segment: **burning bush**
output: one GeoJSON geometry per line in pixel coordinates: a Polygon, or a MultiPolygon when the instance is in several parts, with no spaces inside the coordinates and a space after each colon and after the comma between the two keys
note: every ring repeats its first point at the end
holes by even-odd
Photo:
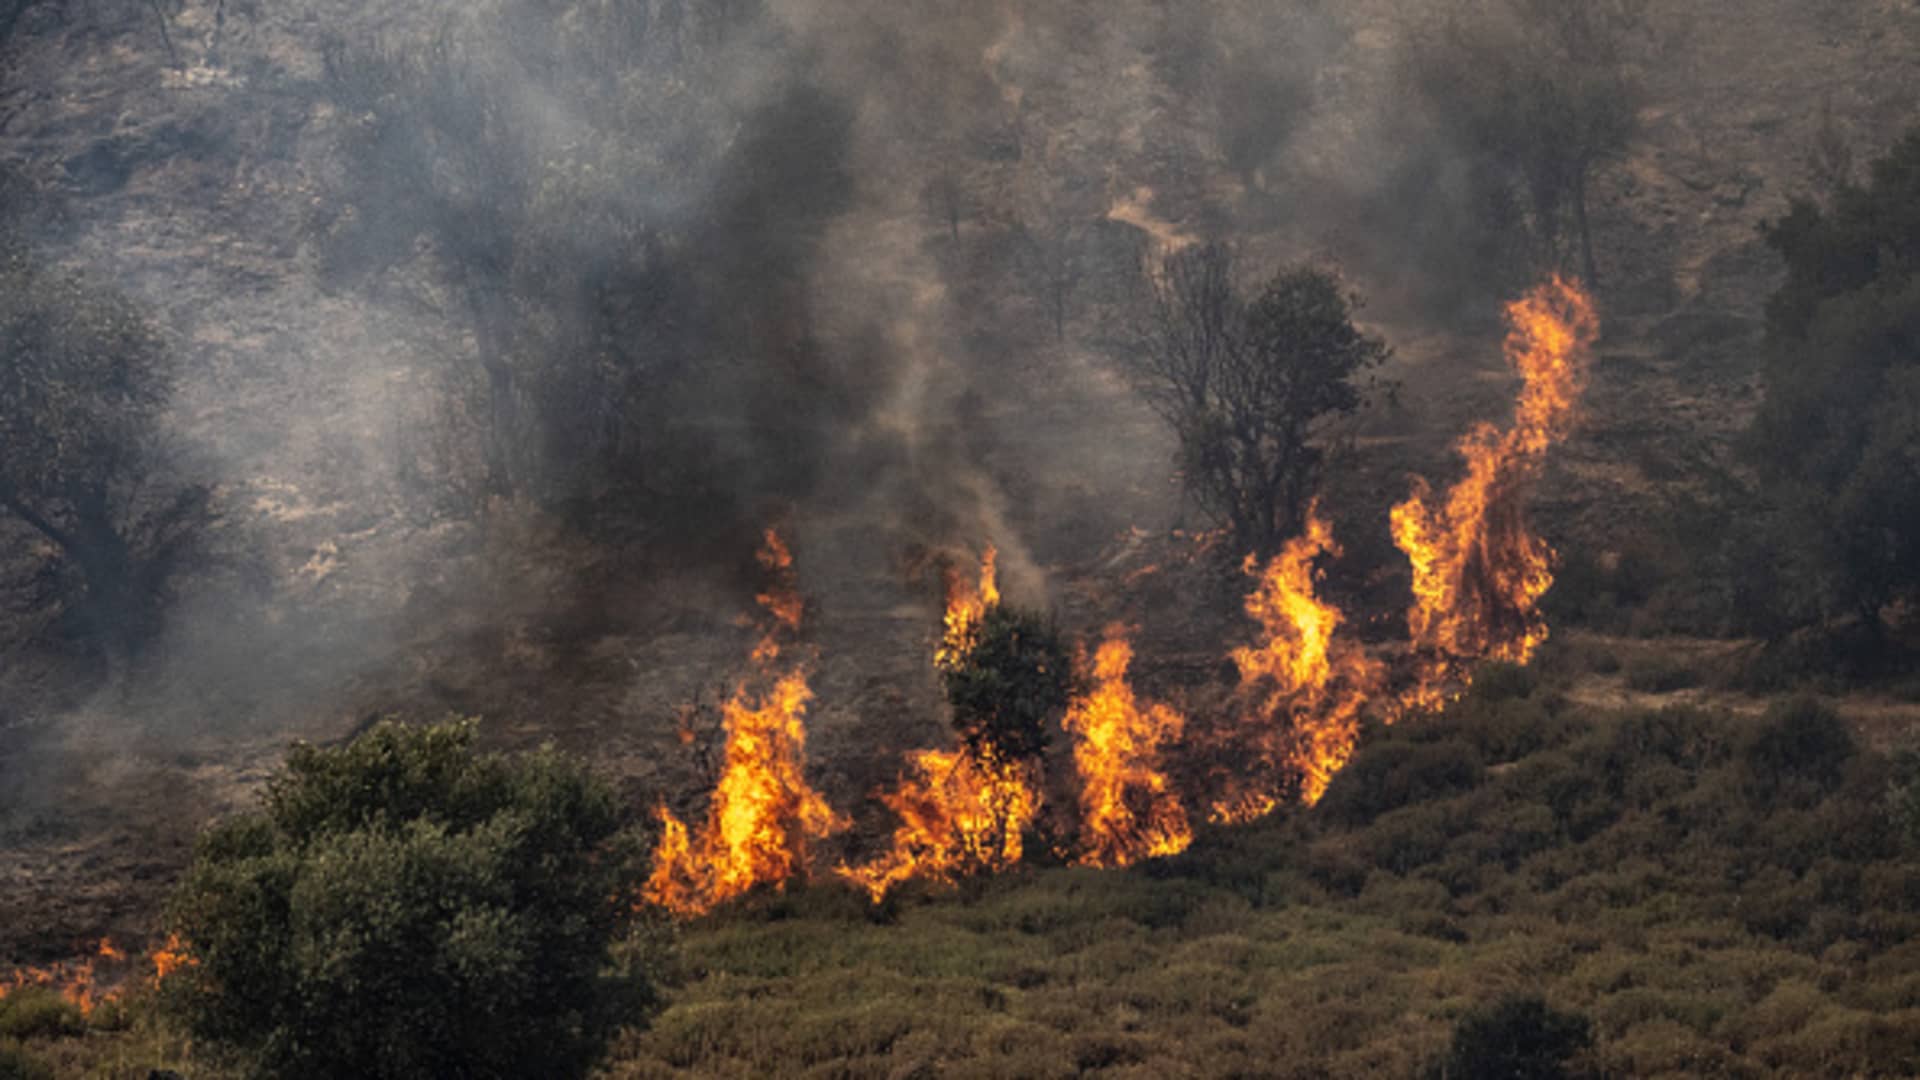
{"type": "Polygon", "coordinates": [[[979,623],[971,646],[944,670],[947,695],[953,709],[953,724],[974,757],[1009,761],[1037,758],[1049,743],[1048,723],[1069,706],[1074,690],[1072,655],[1057,629],[1037,614],[998,604],[987,609],[979,623]]]}
{"type": "Polygon", "coordinates": [[[626,923],[637,875],[614,794],[579,765],[548,749],[522,756],[482,755],[473,750],[475,725],[469,720],[414,728],[386,722],[342,748],[296,747],[270,784],[263,810],[217,825],[202,836],[194,864],[171,905],[170,919],[197,961],[166,982],[167,999],[200,1035],[250,1050],[271,1075],[379,1077],[585,1075],[614,1028],[644,1016],[652,995],[644,971],[609,950],[626,923]]]}

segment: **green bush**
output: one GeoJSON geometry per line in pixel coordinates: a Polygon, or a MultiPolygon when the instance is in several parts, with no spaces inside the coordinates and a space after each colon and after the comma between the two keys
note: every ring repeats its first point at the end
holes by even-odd
{"type": "Polygon", "coordinates": [[[0,1045],[0,1080],[54,1080],[55,1075],[51,1067],[21,1048],[0,1045]]]}
{"type": "Polygon", "coordinates": [[[1740,760],[1749,796],[1767,801],[1782,797],[1817,797],[1838,787],[1857,748],[1846,722],[1831,708],[1811,698],[1802,698],[1772,706],[1740,748],[1740,760]]]}
{"type": "Polygon", "coordinates": [[[1038,614],[997,604],[984,613],[970,647],[943,675],[956,729],[975,754],[1004,761],[1038,757],[1047,745],[1053,719],[1068,706],[1075,686],[1071,654],[1057,629],[1038,614]]]}
{"type": "Polygon", "coordinates": [[[77,1007],[52,990],[38,987],[29,987],[11,993],[0,999],[0,1037],[19,1039],[80,1035],[86,1030],[85,1018],[77,1007]]]}
{"type": "Polygon", "coordinates": [[[1504,998],[1490,1007],[1467,1015],[1456,1025],[1448,1052],[1428,1069],[1428,1076],[1441,1080],[1497,1078],[1504,1080],[1551,1080],[1569,1075],[1566,1062],[1592,1045],[1592,1024],[1585,1016],[1553,1009],[1537,996],[1504,998]]]}
{"type": "Polygon", "coordinates": [[[1452,739],[1429,743],[1386,741],[1364,748],[1330,785],[1318,809],[1326,817],[1339,823],[1356,824],[1367,822],[1391,810],[1470,789],[1480,782],[1483,770],[1479,755],[1466,743],[1452,739]]]}
{"type": "Polygon", "coordinates": [[[193,865],[168,909],[171,927],[185,938],[197,963],[166,984],[169,1002],[199,1035],[253,1052],[263,1073],[287,1077],[581,1076],[589,1071],[615,1028],[643,1021],[652,993],[641,965],[609,953],[631,916],[637,861],[612,791],[576,763],[550,750],[519,756],[478,754],[470,720],[415,728],[385,722],[345,747],[298,746],[269,784],[264,809],[217,825],[201,837],[193,865]]]}

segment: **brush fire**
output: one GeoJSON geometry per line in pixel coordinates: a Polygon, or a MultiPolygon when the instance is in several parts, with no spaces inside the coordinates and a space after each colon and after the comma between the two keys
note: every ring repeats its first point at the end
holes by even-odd
{"type": "MultiPolygon", "coordinates": [[[[1222,826],[1254,821],[1294,798],[1312,807],[1353,755],[1367,716],[1388,723],[1442,707],[1469,683],[1480,661],[1527,662],[1548,633],[1537,603],[1552,583],[1553,550],[1527,527],[1523,500],[1547,453],[1569,431],[1599,326],[1593,304],[1579,286],[1556,276],[1508,306],[1504,356],[1523,381],[1511,427],[1476,426],[1458,445],[1467,473],[1438,500],[1423,479],[1390,514],[1392,536],[1410,563],[1414,600],[1407,612],[1408,648],[1397,664],[1373,652],[1351,631],[1349,615],[1320,594],[1320,563],[1342,552],[1318,503],[1308,508],[1300,534],[1265,564],[1250,555],[1242,567],[1253,583],[1243,606],[1258,633],[1230,656],[1238,675],[1230,720],[1208,746],[1188,737],[1186,716],[1168,704],[1140,700],[1128,679],[1135,649],[1125,628],[1108,628],[1061,723],[1073,741],[1077,834],[1071,860],[1092,867],[1119,867],[1184,851],[1193,840],[1190,813],[1222,826]],[[1234,768],[1178,770],[1179,757],[1200,748],[1234,768]],[[1180,791],[1176,776],[1205,775],[1204,790],[1180,791]]],[[[807,683],[799,670],[775,677],[771,693],[754,700],[743,686],[726,708],[727,760],[697,836],[666,807],[647,899],[681,916],[701,914],[762,884],[777,887],[807,870],[810,851],[847,824],[803,778],[807,683]]],[[[1049,810],[1041,763],[970,742],[953,748],[912,751],[894,787],[878,798],[897,820],[884,848],[862,863],[839,863],[835,874],[878,901],[909,881],[943,884],[1020,864],[1049,810]]],[[[987,547],[976,576],[949,570],[942,627],[931,661],[944,672],[967,663],[988,615],[1001,603],[995,550],[987,547]]],[[[764,675],[780,654],[777,634],[798,629],[802,608],[787,547],[770,531],[760,561],[777,584],[759,597],[774,624],[753,656],[764,675]]]]}
{"type": "MultiPolygon", "coordinates": [[[[1050,808],[1042,762],[974,742],[909,752],[894,787],[877,797],[895,819],[884,845],[862,862],[838,862],[834,874],[878,902],[909,881],[941,885],[1019,865],[1051,813],[1071,821],[1065,857],[1088,867],[1120,867],[1181,852],[1193,841],[1195,818],[1226,826],[1252,821],[1295,799],[1313,806],[1353,755],[1366,717],[1389,723],[1442,707],[1467,685],[1482,660],[1526,663],[1548,634],[1537,603],[1552,583],[1553,550],[1527,527],[1523,499],[1548,450],[1568,434],[1599,325],[1592,303],[1577,284],[1554,277],[1508,306],[1504,356],[1523,381],[1511,426],[1478,425],[1458,443],[1466,474],[1439,498],[1423,479],[1390,514],[1391,535],[1411,566],[1413,600],[1406,613],[1409,648],[1395,662],[1371,652],[1352,631],[1349,615],[1320,594],[1320,563],[1341,553],[1320,506],[1309,507],[1300,534],[1265,564],[1249,555],[1243,569],[1253,582],[1243,607],[1257,632],[1229,655],[1238,676],[1225,721],[1197,739],[1181,710],[1139,697],[1128,679],[1136,652],[1126,628],[1112,627],[1087,661],[1061,725],[1071,738],[1076,798],[1050,808]],[[1234,766],[1181,768],[1182,755],[1202,752],[1234,766]],[[1189,791],[1175,777],[1201,777],[1189,791]]],[[[717,777],[693,826],[663,802],[655,811],[660,830],[642,900],[686,919],[762,888],[779,889],[810,874],[826,842],[851,825],[806,778],[806,715],[813,696],[805,664],[784,659],[805,618],[792,550],[770,529],[757,555],[767,585],[756,595],[763,617],[750,668],[723,707],[725,749],[717,777]]],[[[985,620],[1002,603],[994,549],[987,548],[975,574],[949,571],[941,630],[930,659],[943,672],[967,663],[985,620]]],[[[94,958],[21,971],[0,981],[0,995],[45,986],[87,1013],[134,984],[133,963],[104,940],[94,958]]],[[[147,954],[156,981],[196,963],[181,942],[174,938],[147,954]]]]}

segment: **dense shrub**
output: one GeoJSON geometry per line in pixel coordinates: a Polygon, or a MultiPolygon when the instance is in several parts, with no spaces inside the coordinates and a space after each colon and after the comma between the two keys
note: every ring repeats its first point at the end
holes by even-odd
{"type": "Polygon", "coordinates": [[[54,1080],[54,1073],[51,1067],[20,1048],[0,1045],[0,1080],[54,1080]]]}
{"type": "Polygon", "coordinates": [[[650,995],[645,973],[610,956],[610,946],[629,919],[635,867],[613,793],[578,765],[550,750],[519,756],[478,754],[471,721],[408,728],[388,722],[342,748],[297,747],[269,784],[264,808],[209,829],[170,908],[171,925],[189,942],[196,964],[168,983],[171,1001],[199,1035],[253,1051],[263,1072],[284,1077],[584,1076],[617,1026],[643,1020],[650,995]]]}
{"type": "Polygon", "coordinates": [[[1759,799],[1802,797],[1830,792],[1839,785],[1848,762],[1856,752],[1854,740],[1844,721],[1830,708],[1812,699],[1803,698],[1771,707],[1741,748],[1741,762],[1749,796],[1759,799]]]}
{"type": "Polygon", "coordinates": [[[85,1031],[85,1021],[79,1009],[51,989],[29,987],[9,994],[0,1000],[0,1037],[17,1039],[77,1035],[85,1031]]]}
{"type": "Polygon", "coordinates": [[[953,709],[953,724],[972,752],[1008,761],[1036,757],[1046,748],[1053,719],[1069,705],[1074,687],[1072,656],[1058,630],[1039,614],[998,604],[984,613],[971,648],[944,672],[946,692],[953,709]]]}
{"type": "Polygon", "coordinates": [[[1585,1016],[1553,1009],[1537,996],[1507,997],[1487,1008],[1468,1014],[1456,1025],[1448,1053],[1429,1068],[1428,1076],[1445,1080],[1551,1080],[1569,1075],[1566,1062],[1592,1045],[1592,1024],[1585,1016]]]}
{"type": "Polygon", "coordinates": [[[1328,818],[1343,823],[1364,823],[1394,809],[1469,789],[1479,782],[1483,771],[1480,756],[1463,741],[1449,740],[1434,743],[1384,742],[1366,748],[1334,779],[1318,809],[1328,818]]]}

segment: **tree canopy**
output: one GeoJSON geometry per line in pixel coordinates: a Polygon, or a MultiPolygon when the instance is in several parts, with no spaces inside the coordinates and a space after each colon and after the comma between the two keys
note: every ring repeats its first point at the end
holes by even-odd
{"type": "Polygon", "coordinates": [[[1878,634],[1889,605],[1920,590],[1920,130],[1915,130],[1872,167],[1867,182],[1842,184],[1826,206],[1802,198],[1766,230],[1767,241],[1784,259],[1788,278],[1768,303],[1763,399],[1748,435],[1747,455],[1758,471],[1763,498],[1776,516],[1787,564],[1782,576],[1790,594],[1773,598],[1808,619],[1855,613],[1878,634]]]}

